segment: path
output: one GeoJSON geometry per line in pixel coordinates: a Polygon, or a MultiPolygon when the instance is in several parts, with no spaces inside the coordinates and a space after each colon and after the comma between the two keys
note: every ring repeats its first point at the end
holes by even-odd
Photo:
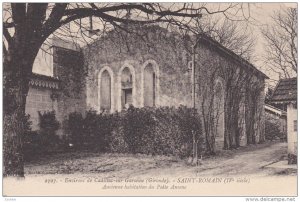
{"type": "MultiPolygon", "coordinates": [[[[261,176],[280,175],[278,169],[262,168],[267,165],[280,160],[284,156],[286,156],[286,143],[266,143],[266,144],[250,146],[231,151],[225,151],[214,157],[210,157],[202,161],[202,165],[196,166],[191,166],[187,165],[186,160],[177,159],[173,157],[140,155],[118,154],[73,153],[67,154],[62,154],[33,163],[30,163],[25,166],[25,171],[26,175],[53,174],[67,174],[70,176],[92,176],[129,178],[141,176],[206,176],[229,175],[246,175],[261,176]]],[[[295,170],[285,174],[296,175],[295,170]]]]}

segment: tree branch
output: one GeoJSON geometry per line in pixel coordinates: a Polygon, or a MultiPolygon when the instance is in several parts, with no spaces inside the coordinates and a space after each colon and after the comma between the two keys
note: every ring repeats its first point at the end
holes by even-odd
{"type": "Polygon", "coordinates": [[[15,26],[16,25],[12,22],[3,22],[3,28],[11,28],[15,26]]]}
{"type": "Polygon", "coordinates": [[[60,21],[64,14],[65,10],[66,9],[68,4],[64,3],[56,3],[52,10],[52,11],[49,16],[49,17],[44,24],[42,28],[42,32],[45,33],[46,33],[44,37],[45,37],[50,31],[51,33],[53,29],[54,31],[57,30],[53,28],[56,28],[59,24],[60,26],[60,21]]]}
{"type": "Polygon", "coordinates": [[[4,28],[3,26],[3,34],[8,44],[8,46],[12,45],[13,42],[12,37],[9,33],[7,28],[4,28]]]}

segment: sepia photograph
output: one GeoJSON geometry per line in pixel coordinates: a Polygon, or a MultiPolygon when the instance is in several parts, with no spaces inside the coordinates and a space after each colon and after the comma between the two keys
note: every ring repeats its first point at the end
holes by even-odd
{"type": "Polygon", "coordinates": [[[298,3],[210,2],[131,2],[109,2],[25,3],[7,2],[2,4],[2,66],[2,179],[2,197],[13,201],[14,197],[67,196],[151,196],[248,197],[245,201],[270,201],[268,197],[284,197],[282,201],[294,201],[298,194],[297,156],[298,152],[297,124],[298,3]]]}

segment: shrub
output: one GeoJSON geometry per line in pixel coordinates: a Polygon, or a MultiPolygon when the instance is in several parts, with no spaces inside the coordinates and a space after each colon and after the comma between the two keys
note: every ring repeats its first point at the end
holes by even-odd
{"type": "Polygon", "coordinates": [[[30,160],[35,158],[35,157],[49,152],[50,146],[49,139],[47,136],[39,134],[37,131],[31,131],[25,135],[24,144],[24,148],[23,146],[24,152],[24,156],[25,160],[30,160]]]}
{"type": "Polygon", "coordinates": [[[198,143],[198,152],[202,152],[204,139],[202,133],[200,117],[198,113],[192,109],[182,106],[178,108],[171,107],[149,108],[151,107],[141,108],[135,108],[131,106],[128,110],[112,114],[98,114],[94,111],[88,111],[85,118],[78,114],[70,114],[68,122],[71,135],[78,138],[77,142],[82,145],[86,145],[85,149],[94,149],[107,152],[123,152],[150,154],[169,155],[174,155],[184,157],[191,155],[192,150],[193,132],[198,143]]]}
{"type": "Polygon", "coordinates": [[[40,133],[45,135],[48,136],[56,136],[55,132],[59,129],[60,124],[59,123],[56,119],[55,111],[48,111],[41,113],[39,110],[38,115],[39,113],[39,119],[40,133]]]}
{"type": "Polygon", "coordinates": [[[115,113],[114,115],[113,113],[113,122],[114,126],[110,135],[107,136],[105,140],[106,140],[107,146],[106,151],[111,152],[124,153],[128,153],[129,151],[129,147],[127,143],[124,138],[124,128],[122,127],[123,123],[123,119],[119,113],[115,113]]]}
{"type": "Polygon", "coordinates": [[[24,137],[24,156],[25,160],[29,160],[34,158],[39,155],[51,152],[56,151],[57,147],[59,143],[59,139],[55,132],[58,130],[60,124],[59,123],[56,119],[54,110],[49,112],[43,112],[45,113],[37,112],[39,113],[39,117],[40,123],[39,122],[40,130],[38,131],[32,131],[31,128],[31,123],[29,120],[29,115],[26,115],[24,121],[25,130],[24,137]]]}
{"type": "Polygon", "coordinates": [[[198,142],[198,154],[201,154],[204,150],[205,149],[204,142],[204,137],[202,133],[201,119],[199,114],[198,114],[197,110],[183,106],[180,106],[178,110],[176,115],[179,123],[179,126],[181,130],[183,135],[179,137],[179,139],[182,145],[183,144],[180,149],[178,148],[180,150],[185,150],[187,156],[191,156],[192,154],[192,150],[193,132],[195,135],[195,141],[198,142]]]}
{"type": "Polygon", "coordinates": [[[129,152],[134,153],[144,153],[148,154],[152,152],[154,148],[155,130],[156,123],[154,117],[154,109],[150,108],[141,108],[141,109],[130,106],[128,110],[123,113],[123,122],[122,124],[124,132],[124,140],[128,146],[129,152]]]}
{"type": "Polygon", "coordinates": [[[73,112],[69,114],[67,122],[66,131],[67,133],[71,134],[70,140],[75,146],[76,147],[83,147],[83,143],[82,145],[84,139],[83,136],[83,118],[81,113],[77,112],[73,112]]]}
{"type": "Polygon", "coordinates": [[[43,137],[40,138],[41,142],[41,145],[43,145],[47,151],[51,151],[51,149],[57,145],[59,140],[58,135],[57,137],[56,132],[59,128],[60,124],[56,119],[55,111],[48,111],[41,113],[42,112],[38,112],[39,114],[39,118],[40,124],[39,122],[40,129],[38,133],[43,137]]]}
{"type": "Polygon", "coordinates": [[[43,149],[40,151],[46,152],[50,152],[54,151],[55,147],[57,147],[57,146],[59,142],[59,138],[56,134],[56,132],[59,128],[60,124],[59,123],[56,119],[55,111],[48,111],[41,113],[42,112],[38,112],[39,116],[39,123],[40,129],[38,132],[39,136],[37,137],[35,141],[39,143],[43,149]]]}
{"type": "Polygon", "coordinates": [[[28,114],[27,113],[24,117],[23,121],[24,125],[24,129],[25,135],[26,135],[32,132],[32,127],[31,129],[32,122],[30,120],[30,115],[28,114]]]}
{"type": "Polygon", "coordinates": [[[105,151],[109,148],[108,142],[111,135],[114,129],[115,124],[114,121],[114,116],[110,114],[105,114],[103,113],[98,115],[95,111],[91,110],[87,112],[83,122],[85,142],[89,148],[94,149],[100,151],[105,151]]]}
{"type": "Polygon", "coordinates": [[[156,154],[170,154],[183,157],[189,156],[192,154],[193,132],[195,135],[195,140],[198,140],[198,153],[202,152],[203,145],[203,140],[200,117],[198,113],[192,109],[182,106],[177,109],[173,107],[165,107],[157,108],[155,112],[156,128],[155,138],[154,145],[155,145],[154,150],[156,154]]]}
{"type": "Polygon", "coordinates": [[[286,134],[281,132],[279,123],[278,123],[274,121],[271,120],[273,119],[266,119],[265,122],[265,138],[268,140],[276,140],[281,139],[281,140],[286,138],[286,134]]]}
{"type": "Polygon", "coordinates": [[[293,154],[288,154],[288,162],[289,166],[291,164],[297,164],[297,155],[293,154]]]}
{"type": "Polygon", "coordinates": [[[116,126],[114,119],[118,119],[118,115],[112,114],[97,114],[96,111],[88,110],[84,119],[81,113],[76,112],[70,113],[67,122],[67,133],[69,133],[72,141],[75,145],[75,147],[82,149],[88,149],[93,150],[104,151],[109,150],[109,143],[111,140],[112,133],[116,126]]]}

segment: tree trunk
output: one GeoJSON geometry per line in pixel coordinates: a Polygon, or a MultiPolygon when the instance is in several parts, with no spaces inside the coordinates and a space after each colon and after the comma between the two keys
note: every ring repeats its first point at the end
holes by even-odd
{"type": "Polygon", "coordinates": [[[24,177],[24,163],[23,144],[25,112],[26,99],[29,88],[29,80],[31,75],[32,67],[34,59],[28,59],[24,54],[24,58],[12,57],[8,59],[5,58],[3,63],[4,69],[3,95],[4,123],[3,146],[3,161],[4,165],[3,169],[3,176],[13,176],[24,177]]]}
{"type": "Polygon", "coordinates": [[[24,177],[23,143],[23,122],[24,121],[20,120],[20,117],[24,116],[24,111],[22,108],[26,109],[24,108],[26,107],[19,107],[14,114],[4,114],[4,126],[3,147],[4,145],[3,152],[4,165],[3,170],[4,168],[3,175],[6,176],[15,176],[24,177]]]}
{"type": "Polygon", "coordinates": [[[3,163],[4,165],[3,176],[24,176],[24,158],[23,149],[24,123],[26,99],[29,88],[29,83],[32,73],[33,64],[37,54],[42,44],[46,39],[54,30],[48,29],[45,31],[43,28],[46,15],[47,4],[26,5],[24,4],[13,4],[12,13],[12,19],[14,23],[14,34],[10,37],[6,38],[7,46],[3,52],[3,108],[4,120],[3,149],[3,163]]]}

